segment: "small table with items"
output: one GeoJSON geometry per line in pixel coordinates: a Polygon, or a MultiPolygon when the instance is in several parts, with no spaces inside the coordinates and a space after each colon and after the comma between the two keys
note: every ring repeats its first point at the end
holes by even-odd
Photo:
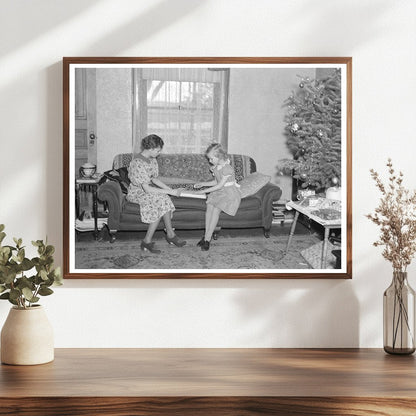
{"type": "Polygon", "coordinates": [[[324,270],[327,266],[327,260],[328,240],[329,234],[331,229],[341,229],[341,205],[340,201],[328,199],[323,197],[318,197],[312,196],[299,201],[291,201],[287,203],[287,207],[295,210],[294,220],[292,224],[286,249],[286,253],[287,255],[294,233],[299,215],[302,214],[324,227],[324,237],[321,255],[320,267],[324,270]]]}
{"type": "Polygon", "coordinates": [[[98,224],[98,204],[97,191],[99,186],[105,179],[102,174],[96,174],[90,177],[81,177],[76,179],[76,216],[77,220],[75,229],[78,231],[88,231],[80,226],[81,222],[79,221],[80,211],[79,191],[92,192],[92,200],[93,204],[92,209],[94,224],[93,231],[94,229],[94,236],[97,241],[99,233],[98,224]]]}

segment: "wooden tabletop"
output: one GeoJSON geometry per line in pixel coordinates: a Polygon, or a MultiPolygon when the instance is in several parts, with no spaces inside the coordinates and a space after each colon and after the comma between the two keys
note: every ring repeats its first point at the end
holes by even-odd
{"type": "Polygon", "coordinates": [[[1,365],[0,370],[0,414],[8,414],[5,409],[11,406],[21,415],[100,414],[129,415],[211,415],[215,408],[215,415],[293,414],[300,415],[364,415],[376,409],[390,409],[389,413],[380,414],[416,415],[416,362],[414,356],[393,356],[385,354],[381,349],[57,349],[54,362],[38,366],[15,366],[1,365]],[[345,413],[336,413],[334,409],[344,409],[345,413]]]}

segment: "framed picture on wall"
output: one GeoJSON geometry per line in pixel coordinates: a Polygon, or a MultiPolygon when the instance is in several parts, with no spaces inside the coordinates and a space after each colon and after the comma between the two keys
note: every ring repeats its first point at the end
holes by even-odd
{"type": "Polygon", "coordinates": [[[262,278],[352,278],[351,137],[352,93],[351,83],[352,59],[347,57],[303,58],[150,58],[75,57],[63,59],[63,192],[64,278],[262,278]]]}

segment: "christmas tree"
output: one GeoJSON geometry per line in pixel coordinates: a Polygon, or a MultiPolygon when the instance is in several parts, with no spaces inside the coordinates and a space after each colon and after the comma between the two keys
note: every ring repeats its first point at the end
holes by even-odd
{"type": "Polygon", "coordinates": [[[320,190],[339,184],[341,176],[341,73],[340,69],[335,69],[328,77],[321,79],[302,78],[299,84],[299,89],[288,98],[284,104],[289,108],[285,119],[286,123],[287,145],[293,156],[293,159],[285,159],[278,162],[281,172],[290,172],[294,178],[300,180],[302,188],[310,187],[320,190]]]}

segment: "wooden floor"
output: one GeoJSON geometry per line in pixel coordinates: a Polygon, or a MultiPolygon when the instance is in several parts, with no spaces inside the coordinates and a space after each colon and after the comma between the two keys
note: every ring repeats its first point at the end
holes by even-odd
{"type": "Polygon", "coordinates": [[[378,349],[126,349],[57,349],[54,362],[39,366],[0,366],[0,415],[155,415],[184,416],[215,415],[341,415],[416,415],[416,364],[414,356],[391,356],[378,349]]]}

